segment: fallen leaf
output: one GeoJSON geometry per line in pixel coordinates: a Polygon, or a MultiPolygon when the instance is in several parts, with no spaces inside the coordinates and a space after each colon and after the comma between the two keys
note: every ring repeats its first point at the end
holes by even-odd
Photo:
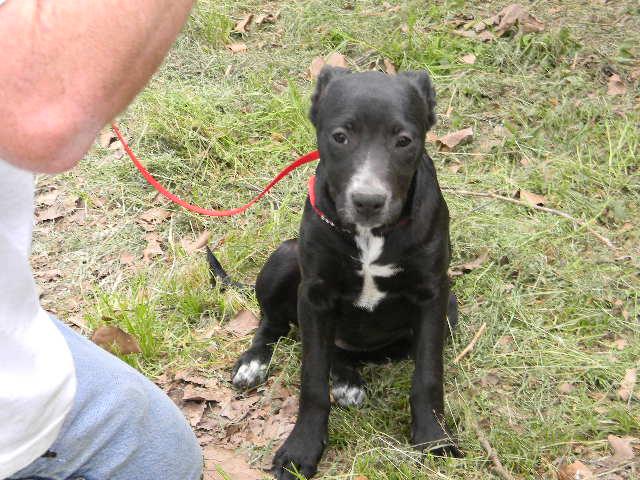
{"type": "Polygon", "coordinates": [[[544,30],[544,24],[537,19],[525,10],[523,6],[519,4],[513,4],[506,7],[494,17],[491,20],[494,24],[497,17],[499,23],[495,33],[499,36],[502,36],[513,27],[517,26],[522,33],[540,32],[544,30]]]}
{"type": "Polygon", "coordinates": [[[252,13],[247,13],[241,20],[237,22],[234,28],[234,31],[242,34],[247,33],[247,28],[251,22],[254,16],[252,13]]]}
{"type": "Polygon", "coordinates": [[[471,64],[475,64],[477,58],[472,52],[461,57],[461,61],[466,64],[473,65],[471,64]]]}
{"type": "Polygon", "coordinates": [[[159,207],[153,207],[144,212],[138,216],[138,219],[146,223],[151,224],[158,224],[169,218],[172,214],[171,212],[159,207]]]}
{"type": "Polygon", "coordinates": [[[488,30],[485,30],[479,33],[472,30],[454,30],[453,33],[463,37],[481,41],[483,42],[487,42],[491,41],[495,39],[493,33],[488,30]]]}
{"type": "Polygon", "coordinates": [[[619,398],[624,401],[628,401],[631,397],[634,389],[637,377],[637,368],[631,368],[626,370],[625,375],[617,392],[619,398]]]}
{"type": "Polygon", "coordinates": [[[357,476],[356,476],[354,480],[368,480],[368,477],[367,477],[363,475],[359,475],[357,476]]]}
{"type": "Polygon", "coordinates": [[[622,338],[616,338],[613,343],[615,346],[617,350],[623,350],[628,346],[628,342],[626,339],[622,338]]]}
{"type": "Polygon", "coordinates": [[[241,53],[246,51],[247,50],[247,46],[245,43],[240,42],[236,43],[229,44],[225,47],[228,49],[233,53],[241,53]]]}
{"type": "Polygon", "coordinates": [[[326,64],[335,67],[339,67],[346,68],[348,67],[345,56],[337,52],[332,52],[326,59],[326,64]]]}
{"type": "Polygon", "coordinates": [[[192,384],[188,384],[184,387],[182,399],[184,401],[207,401],[222,404],[230,402],[235,394],[230,388],[220,385],[216,382],[214,386],[205,387],[197,386],[192,384]]]}
{"type": "Polygon", "coordinates": [[[123,354],[141,353],[141,350],[136,338],[116,326],[102,326],[95,330],[91,338],[93,342],[109,352],[123,354]]]}
{"type": "Polygon", "coordinates": [[[625,437],[621,438],[614,435],[608,435],[607,439],[613,453],[612,462],[618,464],[623,462],[629,460],[633,459],[635,455],[630,441],[635,440],[631,437],[625,437]]]}
{"type": "Polygon", "coordinates": [[[461,265],[461,269],[466,273],[470,272],[478,268],[484,264],[488,260],[489,256],[489,252],[488,248],[483,248],[478,256],[474,259],[461,265]]]}
{"type": "Polygon", "coordinates": [[[117,137],[113,131],[110,127],[106,127],[99,135],[97,140],[99,145],[103,148],[108,148],[113,142],[117,141],[117,137]]]}
{"type": "Polygon", "coordinates": [[[625,84],[622,80],[618,74],[614,74],[609,77],[608,84],[607,94],[611,96],[622,95],[626,93],[627,89],[625,84]]]}
{"type": "Polygon", "coordinates": [[[559,392],[565,394],[570,394],[575,391],[576,387],[571,383],[567,382],[562,382],[564,383],[559,384],[558,389],[559,392]]]}
{"type": "Polygon", "coordinates": [[[629,77],[632,81],[635,81],[640,79],[640,68],[636,68],[630,72],[629,77]]]}
{"type": "Polygon", "coordinates": [[[462,168],[462,164],[460,163],[452,163],[452,164],[447,167],[447,168],[451,173],[455,174],[459,172],[462,168]]]}
{"type": "Polygon", "coordinates": [[[244,309],[237,313],[231,321],[226,325],[225,329],[239,336],[245,336],[254,330],[259,326],[259,320],[251,311],[244,309]]]}
{"type": "Polygon", "coordinates": [[[397,71],[395,65],[387,58],[384,59],[385,72],[389,75],[396,75],[397,71]]]}
{"type": "Polygon", "coordinates": [[[444,136],[437,139],[437,143],[442,146],[449,150],[453,149],[459,145],[462,145],[471,142],[473,138],[473,129],[470,127],[454,132],[450,133],[444,136]]]}
{"type": "Polygon", "coordinates": [[[37,211],[35,216],[36,216],[37,223],[48,221],[54,221],[59,219],[65,216],[65,212],[63,212],[59,206],[55,205],[43,210],[37,211]]]}
{"type": "Polygon", "coordinates": [[[262,14],[258,15],[255,20],[255,24],[259,26],[263,24],[270,23],[275,23],[280,16],[280,12],[279,11],[274,14],[275,13],[270,13],[262,14]]]}
{"type": "Polygon", "coordinates": [[[181,244],[184,249],[188,253],[193,253],[205,246],[208,242],[211,235],[210,231],[205,230],[199,235],[195,241],[191,241],[186,239],[181,239],[181,244]]]}
{"type": "Polygon", "coordinates": [[[150,233],[144,236],[147,241],[147,246],[143,252],[143,257],[144,261],[148,263],[151,259],[153,257],[161,255],[164,253],[160,244],[159,237],[157,233],[150,233]]]}
{"type": "Polygon", "coordinates": [[[38,194],[36,197],[36,204],[41,205],[51,206],[57,201],[60,194],[60,191],[54,188],[54,189],[44,193],[38,194]]]}
{"type": "Polygon", "coordinates": [[[203,448],[203,452],[205,469],[204,480],[258,480],[264,477],[264,473],[251,467],[242,456],[238,455],[232,450],[223,448],[210,444],[203,448]],[[224,472],[224,474],[217,473],[220,471],[224,472]]]}
{"type": "Polygon", "coordinates": [[[585,465],[581,461],[577,461],[571,464],[562,466],[558,472],[558,480],[592,480],[595,478],[593,472],[585,465]]]}
{"type": "Polygon", "coordinates": [[[45,282],[50,282],[58,278],[62,278],[61,271],[58,269],[54,269],[50,270],[40,271],[36,273],[36,277],[39,279],[43,280],[45,282]]]}
{"type": "Polygon", "coordinates": [[[318,76],[320,72],[325,65],[326,63],[323,57],[317,57],[313,59],[309,68],[309,74],[311,79],[316,79],[318,76]]]}
{"type": "Polygon", "coordinates": [[[119,259],[121,264],[126,265],[131,265],[134,263],[135,257],[131,252],[125,251],[126,252],[122,252],[119,259]]]}
{"type": "Polygon", "coordinates": [[[500,378],[494,374],[490,373],[485,376],[481,378],[480,382],[482,386],[486,387],[489,386],[493,386],[497,385],[500,381],[500,378]]]}
{"type": "Polygon", "coordinates": [[[538,206],[543,206],[547,201],[546,197],[542,195],[537,194],[521,189],[516,192],[516,197],[521,199],[527,203],[533,206],[540,205],[538,206]]]}
{"type": "Polygon", "coordinates": [[[429,143],[433,143],[433,144],[437,143],[439,137],[438,137],[436,133],[432,131],[428,131],[426,135],[426,139],[429,143]]]}
{"type": "Polygon", "coordinates": [[[181,410],[189,422],[192,427],[196,427],[201,420],[205,410],[206,406],[206,402],[196,402],[190,401],[185,403],[181,406],[181,410]]]}
{"type": "Polygon", "coordinates": [[[233,422],[237,422],[241,420],[250,412],[252,407],[259,401],[259,397],[250,397],[244,399],[234,400],[236,399],[231,399],[224,404],[219,414],[220,416],[228,419],[233,422]]]}

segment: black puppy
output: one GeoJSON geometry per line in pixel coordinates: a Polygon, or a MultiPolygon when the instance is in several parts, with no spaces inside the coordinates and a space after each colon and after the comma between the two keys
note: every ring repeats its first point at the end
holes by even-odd
{"type": "Polygon", "coordinates": [[[448,307],[453,318],[456,308],[454,296],[450,298],[447,272],[450,256],[448,211],[437,181],[434,165],[424,149],[425,134],[435,123],[435,94],[427,72],[404,72],[392,77],[378,72],[352,73],[345,69],[325,67],[318,78],[310,115],[317,132],[317,140],[321,158],[306,203],[298,240],[285,241],[270,257],[257,279],[256,292],[263,316],[251,346],[238,361],[233,372],[233,384],[239,388],[251,388],[265,381],[274,343],[297,322],[300,327],[303,349],[302,374],[299,415],[294,429],[274,458],[274,473],[278,479],[293,479],[293,468],[308,477],[314,474],[326,443],[330,405],[329,383],[331,375],[333,399],[342,406],[358,405],[365,399],[364,383],[353,362],[354,352],[383,352],[405,348],[416,360],[410,400],[412,416],[412,442],[417,448],[457,455],[457,450],[443,426],[443,346],[448,330],[446,318],[448,307]]]}

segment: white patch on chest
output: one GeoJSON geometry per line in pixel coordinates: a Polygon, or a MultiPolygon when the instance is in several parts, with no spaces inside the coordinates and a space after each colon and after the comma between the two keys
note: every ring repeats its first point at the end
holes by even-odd
{"type": "Polygon", "coordinates": [[[392,264],[386,265],[379,265],[374,263],[382,254],[384,246],[384,237],[375,236],[371,233],[371,229],[357,227],[357,233],[355,240],[360,253],[360,261],[363,267],[357,273],[363,277],[363,285],[362,290],[354,305],[369,311],[373,311],[380,302],[385,298],[386,294],[379,290],[375,282],[375,277],[382,277],[387,278],[399,273],[402,269],[392,264]]]}

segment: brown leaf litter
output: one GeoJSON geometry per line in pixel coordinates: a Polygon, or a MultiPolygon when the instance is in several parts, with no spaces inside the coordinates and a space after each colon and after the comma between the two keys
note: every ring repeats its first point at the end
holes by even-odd
{"type": "Polygon", "coordinates": [[[140,347],[136,338],[116,326],[102,326],[95,330],[91,337],[92,341],[104,349],[112,353],[124,354],[141,353],[140,347]]]}
{"type": "Polygon", "coordinates": [[[457,147],[469,143],[473,140],[473,134],[474,136],[473,128],[469,127],[464,129],[452,132],[449,133],[441,137],[436,137],[435,143],[440,146],[443,150],[448,151],[454,150],[457,147]]]}
{"type": "Polygon", "coordinates": [[[259,320],[251,311],[244,309],[237,313],[225,327],[226,330],[238,336],[246,336],[257,328],[259,324],[259,320]]]}

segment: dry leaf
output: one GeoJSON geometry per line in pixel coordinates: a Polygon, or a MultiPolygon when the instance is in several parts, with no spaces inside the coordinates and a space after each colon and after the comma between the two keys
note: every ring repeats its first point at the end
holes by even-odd
{"type": "Polygon", "coordinates": [[[250,466],[243,457],[231,450],[212,445],[207,445],[203,450],[205,469],[204,480],[225,480],[229,479],[238,480],[258,480],[264,477],[263,472],[252,468],[250,466]],[[224,473],[224,475],[218,474],[218,469],[224,473]]]}
{"type": "Polygon", "coordinates": [[[326,64],[333,67],[339,67],[346,68],[348,67],[345,56],[337,52],[333,52],[326,59],[326,64]]]}
{"type": "Polygon", "coordinates": [[[368,480],[368,477],[367,477],[363,475],[359,475],[353,480],[368,480]]]}
{"type": "Polygon", "coordinates": [[[163,208],[157,207],[153,207],[139,215],[138,219],[149,224],[158,224],[171,217],[172,213],[163,208]]]}
{"type": "Polygon", "coordinates": [[[117,326],[102,326],[95,330],[91,338],[93,342],[109,352],[122,354],[141,353],[140,347],[135,337],[125,332],[117,326]]]}
{"type": "Polygon", "coordinates": [[[318,76],[320,72],[326,63],[323,57],[317,57],[312,60],[309,70],[309,74],[311,79],[316,79],[318,76]]]}
{"type": "Polygon", "coordinates": [[[113,131],[110,127],[106,127],[99,135],[97,139],[99,145],[103,148],[108,148],[113,142],[117,141],[117,137],[113,131]]]}
{"type": "Polygon", "coordinates": [[[192,242],[186,239],[181,239],[181,244],[184,249],[187,253],[193,253],[205,246],[208,242],[211,235],[210,231],[205,230],[198,236],[196,240],[192,242]]]}
{"type": "Polygon", "coordinates": [[[159,241],[159,237],[157,233],[150,233],[144,236],[147,241],[147,246],[143,252],[143,257],[144,261],[148,263],[152,257],[162,255],[163,251],[159,241]]]}
{"type": "Polygon", "coordinates": [[[632,437],[625,437],[621,438],[614,435],[608,435],[607,439],[613,453],[612,462],[615,463],[621,463],[627,460],[633,459],[635,455],[633,449],[631,445],[631,441],[634,440],[632,437]]]}
{"type": "Polygon", "coordinates": [[[246,51],[247,50],[247,46],[245,43],[240,42],[236,43],[229,44],[225,47],[228,49],[233,53],[241,53],[246,51]]]}
{"type": "Polygon", "coordinates": [[[253,18],[254,15],[251,13],[247,13],[241,20],[237,22],[234,28],[234,31],[242,34],[247,33],[247,28],[251,22],[253,18]]]}
{"type": "Polygon", "coordinates": [[[230,402],[235,394],[232,390],[227,387],[220,385],[212,379],[213,385],[206,387],[197,386],[192,384],[187,384],[184,389],[182,399],[184,401],[206,401],[215,402],[221,404],[230,402]]]}
{"type": "Polygon", "coordinates": [[[617,350],[623,350],[628,346],[628,342],[626,339],[622,338],[616,338],[613,343],[615,346],[617,350]]]}
{"type": "Polygon", "coordinates": [[[259,401],[259,397],[251,397],[237,400],[231,399],[224,404],[219,414],[220,416],[228,419],[233,422],[237,422],[244,418],[251,410],[254,405],[259,401]]]}
{"type": "Polygon", "coordinates": [[[126,265],[131,265],[133,264],[135,259],[134,255],[129,252],[125,251],[126,252],[122,252],[119,259],[121,264],[126,265]]]}
{"type": "Polygon", "coordinates": [[[473,138],[473,129],[470,127],[454,132],[450,133],[438,139],[437,143],[449,150],[453,149],[459,145],[462,145],[471,142],[473,138]]]}
{"type": "Polygon", "coordinates": [[[516,193],[516,197],[521,199],[527,203],[533,206],[538,205],[543,206],[547,201],[546,197],[542,195],[537,194],[521,189],[516,193]]]}
{"type": "Polygon", "coordinates": [[[472,52],[461,57],[461,61],[466,64],[473,65],[471,64],[475,64],[477,58],[472,52]]]}
{"type": "Polygon", "coordinates": [[[620,95],[624,95],[627,90],[626,86],[618,74],[614,74],[609,77],[607,94],[611,96],[620,95]]]}
{"type": "Polygon", "coordinates": [[[245,309],[238,312],[230,322],[226,325],[225,329],[239,336],[243,336],[247,335],[257,328],[259,324],[258,318],[250,311],[245,309]]]}
{"type": "Polygon", "coordinates": [[[525,10],[523,6],[519,4],[513,4],[506,7],[494,17],[490,20],[494,23],[496,18],[500,21],[495,33],[499,36],[502,36],[513,27],[517,25],[522,33],[540,32],[544,30],[544,24],[537,19],[525,10]]]}
{"type": "Polygon", "coordinates": [[[465,263],[461,265],[462,270],[466,273],[478,268],[482,265],[488,260],[489,256],[489,250],[486,248],[482,248],[478,257],[470,261],[465,263]]]}
{"type": "Polygon", "coordinates": [[[60,193],[56,188],[47,192],[36,195],[36,204],[50,206],[54,204],[59,197],[60,193]]]}
{"type": "Polygon", "coordinates": [[[426,138],[427,142],[435,144],[437,143],[439,137],[438,137],[436,133],[432,131],[428,131],[426,135],[426,138]]]}
{"type": "Polygon", "coordinates": [[[190,401],[185,403],[181,406],[181,410],[189,422],[192,427],[196,427],[201,420],[205,410],[206,406],[206,402],[194,402],[190,401]]]}
{"type": "Polygon", "coordinates": [[[488,30],[485,30],[479,33],[472,30],[454,30],[453,33],[458,35],[464,37],[476,40],[479,40],[483,42],[488,42],[494,40],[494,34],[488,30]]]}
{"type": "Polygon", "coordinates": [[[65,214],[58,205],[52,206],[44,210],[38,211],[35,216],[36,216],[37,223],[48,221],[54,221],[64,217],[65,214]]]}
{"type": "Polygon", "coordinates": [[[617,392],[619,398],[625,402],[629,400],[632,395],[635,385],[637,377],[637,368],[631,368],[626,370],[625,375],[617,392]]]}
{"type": "Polygon", "coordinates": [[[262,14],[258,15],[255,20],[256,25],[260,26],[264,23],[275,23],[278,19],[280,17],[280,13],[279,11],[274,14],[275,13],[270,13],[262,14]]]}
{"type": "Polygon", "coordinates": [[[384,59],[385,72],[389,75],[396,75],[397,71],[395,65],[387,58],[384,59]]]}
{"type": "Polygon", "coordinates": [[[595,478],[593,472],[585,465],[581,461],[577,461],[569,465],[565,465],[560,468],[558,472],[558,480],[592,480],[595,478]]]}
{"type": "Polygon", "coordinates": [[[576,387],[571,383],[567,382],[562,382],[558,387],[558,391],[561,393],[565,394],[569,394],[575,391],[576,387]]]}

